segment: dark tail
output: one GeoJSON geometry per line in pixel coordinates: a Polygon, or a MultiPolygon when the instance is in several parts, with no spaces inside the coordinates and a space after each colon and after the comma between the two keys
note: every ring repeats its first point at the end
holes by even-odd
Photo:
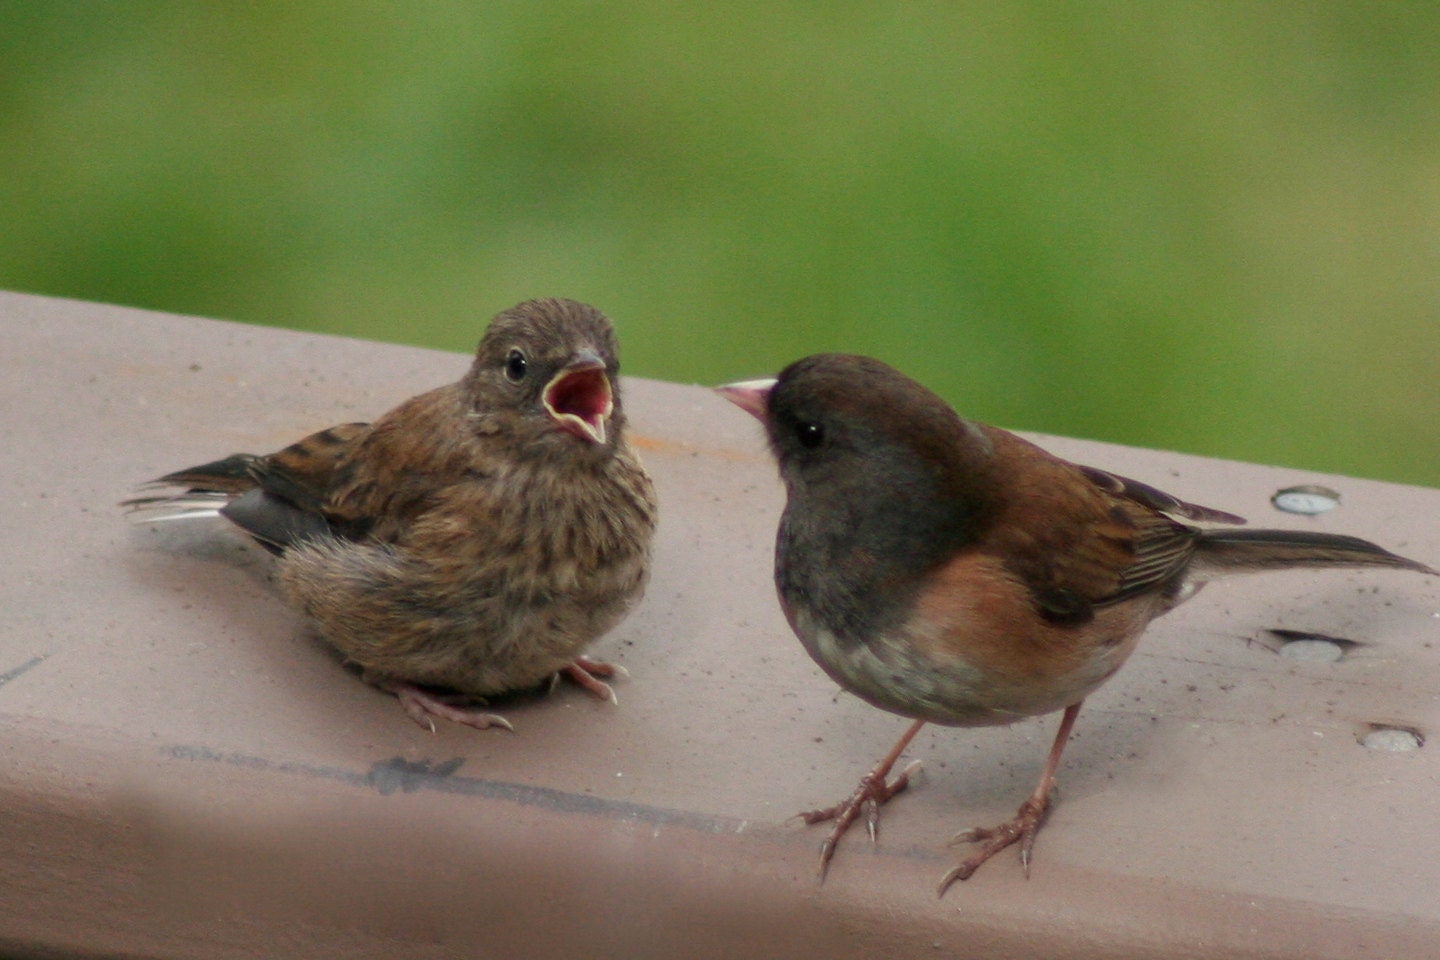
{"type": "Polygon", "coordinates": [[[250,469],[259,458],[246,454],[236,454],[228,458],[166,475],[141,486],[135,495],[119,502],[137,522],[146,522],[214,516],[233,499],[256,487],[257,482],[250,469]]]}
{"type": "Polygon", "coordinates": [[[1197,559],[1213,568],[1238,572],[1301,567],[1388,567],[1410,570],[1430,575],[1440,575],[1437,571],[1422,563],[1400,556],[1366,540],[1350,536],[1309,531],[1261,530],[1205,530],[1197,542],[1197,559]]]}
{"type": "Polygon", "coordinates": [[[189,489],[239,494],[255,487],[257,482],[252,471],[254,466],[261,458],[248,454],[233,454],[227,458],[172,473],[157,479],[151,483],[190,488],[189,489]]]}

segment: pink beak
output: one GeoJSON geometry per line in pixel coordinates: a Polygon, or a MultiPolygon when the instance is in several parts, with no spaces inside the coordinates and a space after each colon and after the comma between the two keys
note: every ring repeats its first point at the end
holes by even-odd
{"type": "Polygon", "coordinates": [[[731,383],[714,388],[716,392],[763,422],[768,419],[769,395],[776,383],[774,377],[731,383]]]}

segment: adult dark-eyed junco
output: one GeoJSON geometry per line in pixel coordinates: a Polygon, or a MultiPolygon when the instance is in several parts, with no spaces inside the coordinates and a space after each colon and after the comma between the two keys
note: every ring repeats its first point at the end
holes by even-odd
{"type": "Polygon", "coordinates": [[[433,716],[477,727],[511,726],[505,718],[453,702],[455,693],[472,700],[537,686],[559,673],[604,699],[615,697],[603,680],[619,668],[581,656],[586,646],[621,620],[641,596],[648,573],[657,510],[652,483],[626,440],[618,383],[617,341],[610,321],[591,305],[548,298],[523,303],[494,317],[464,378],[408,400],[374,422],[332,426],[268,456],[240,454],[162,477],[151,485],[183,488],[125,501],[142,521],[223,515],[277,555],[277,579],[282,591],[371,683],[395,694],[414,721],[433,730],[433,716]]]}
{"type": "Polygon", "coordinates": [[[939,893],[1018,840],[1025,870],[1048,807],[1060,757],[1084,699],[1122,667],[1149,621],[1178,605],[1214,574],[1296,567],[1391,567],[1435,575],[1437,571],[1358,538],[1307,531],[1202,529],[1181,521],[1244,523],[1232,514],[1186,503],[1145,484],[1062,460],[1010,432],[962,419],[934,393],[875,359],[826,353],[799,360],[773,379],[727,385],[718,391],[763,422],[788,495],[777,536],[775,578],[783,611],[807,651],[837,683],[874,705],[915,721],[846,802],[800,815],[808,823],[835,820],[821,851],[821,879],[841,837],[862,811],[874,838],[880,805],[907,785],[908,771],[886,781],[893,765],[923,723],[985,727],[1063,709],[1060,727],[1037,787],[1010,821],[961,833],[954,840],[982,845],[942,878],[939,893]]]}

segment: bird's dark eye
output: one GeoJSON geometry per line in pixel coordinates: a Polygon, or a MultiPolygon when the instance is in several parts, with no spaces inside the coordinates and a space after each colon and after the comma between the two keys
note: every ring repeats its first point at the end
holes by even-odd
{"type": "Polygon", "coordinates": [[[797,438],[802,446],[808,449],[815,449],[823,443],[825,438],[825,432],[822,424],[812,421],[805,421],[797,424],[796,429],[797,438]]]}
{"type": "Polygon", "coordinates": [[[506,377],[512,382],[519,382],[526,376],[528,365],[525,355],[518,349],[512,349],[507,356],[505,366],[506,377]]]}

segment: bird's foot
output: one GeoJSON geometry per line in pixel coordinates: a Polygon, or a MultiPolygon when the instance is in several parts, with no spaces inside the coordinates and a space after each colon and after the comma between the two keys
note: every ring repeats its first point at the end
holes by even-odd
{"type": "Polygon", "coordinates": [[[476,707],[462,707],[449,702],[441,696],[408,682],[389,680],[382,681],[371,680],[374,685],[395,695],[408,716],[421,727],[436,733],[434,717],[479,729],[498,727],[514,732],[512,724],[502,716],[484,711],[476,707]]]}
{"type": "Polygon", "coordinates": [[[821,846],[818,879],[823,882],[839,841],[860,814],[864,812],[868,834],[872,843],[877,839],[880,807],[908,786],[911,774],[920,767],[920,761],[914,761],[892,780],[886,778],[895,758],[891,757],[863,777],[849,799],[831,807],[801,812],[795,816],[808,825],[833,820],[835,824],[821,846]]]}
{"type": "Polygon", "coordinates": [[[573,662],[560,670],[556,676],[562,676],[599,699],[605,700],[618,705],[618,699],[610,685],[598,678],[628,677],[628,673],[623,666],[578,656],[573,662]]]}
{"type": "Polygon", "coordinates": [[[1051,806],[1053,793],[1047,793],[1037,798],[1033,796],[1023,803],[1014,818],[990,828],[975,828],[958,833],[950,840],[950,844],[979,843],[984,844],[964,861],[946,873],[940,882],[937,893],[942,896],[952,883],[968,879],[990,858],[1018,841],[1020,845],[1020,855],[1024,874],[1028,878],[1034,842],[1051,806]]]}

